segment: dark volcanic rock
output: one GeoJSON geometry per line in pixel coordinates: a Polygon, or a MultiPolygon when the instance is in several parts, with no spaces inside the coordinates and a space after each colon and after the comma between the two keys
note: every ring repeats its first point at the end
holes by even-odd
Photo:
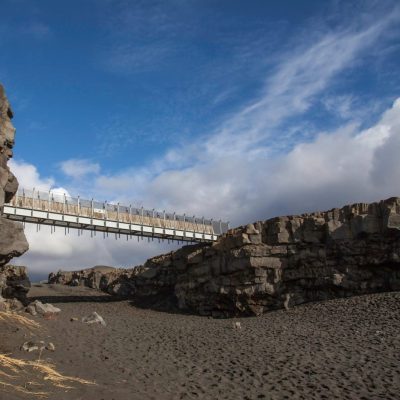
{"type": "Polygon", "coordinates": [[[0,268],[0,295],[5,298],[8,299],[16,298],[24,304],[27,304],[27,294],[31,286],[26,270],[26,267],[20,266],[15,266],[7,265],[0,268]]]}
{"type": "Polygon", "coordinates": [[[137,272],[137,270],[127,269],[121,269],[105,266],[94,266],[96,267],[75,271],[63,271],[61,270],[56,273],[51,273],[48,278],[48,282],[54,284],[61,284],[73,286],[84,286],[101,290],[120,297],[129,297],[132,293],[132,274],[137,272]]]}
{"type": "MultiPolygon", "coordinates": [[[[28,248],[28,244],[24,234],[22,224],[11,221],[0,215],[0,294],[2,293],[4,297],[12,297],[14,296],[24,302],[26,299],[26,293],[30,285],[24,267],[14,267],[6,265],[12,258],[22,255],[28,248]]],[[[5,202],[10,201],[18,189],[18,181],[9,169],[7,163],[13,154],[12,149],[14,145],[15,135],[15,129],[11,121],[13,114],[2,85],[0,83],[0,206],[1,214],[5,202]]]]}
{"type": "Polygon", "coordinates": [[[26,239],[24,233],[22,224],[14,222],[5,218],[0,217],[0,266],[4,265],[10,261],[13,257],[17,257],[23,254],[27,249],[27,244],[26,239]]]}
{"type": "MultiPolygon", "coordinates": [[[[116,270],[102,275],[100,289],[113,293],[115,287],[123,288],[124,295],[131,296],[138,302],[142,302],[152,306],[161,304],[204,315],[222,316],[243,315],[258,315],[268,310],[292,306],[307,302],[383,291],[400,290],[400,198],[392,198],[371,204],[360,203],[329,211],[295,216],[279,217],[233,229],[211,245],[200,244],[184,247],[180,250],[150,259],[142,266],[129,270],[116,270]]],[[[56,279],[62,283],[62,276],[56,279]]]]}

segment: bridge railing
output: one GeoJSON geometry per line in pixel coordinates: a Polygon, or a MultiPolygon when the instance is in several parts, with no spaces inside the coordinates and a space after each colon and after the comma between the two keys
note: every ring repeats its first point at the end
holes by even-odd
{"type": "Polygon", "coordinates": [[[152,226],[161,228],[200,232],[207,234],[223,234],[228,228],[228,224],[221,221],[217,221],[195,217],[189,217],[185,215],[180,215],[152,210],[147,209],[104,202],[103,203],[92,200],[70,197],[63,194],[33,190],[19,189],[17,193],[11,201],[10,204],[16,207],[84,217],[108,220],[133,224],[152,226]]]}

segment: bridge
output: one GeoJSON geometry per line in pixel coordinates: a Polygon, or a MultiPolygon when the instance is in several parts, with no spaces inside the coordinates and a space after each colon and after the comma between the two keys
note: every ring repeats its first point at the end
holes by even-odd
{"type": "Polygon", "coordinates": [[[66,234],[70,228],[77,229],[79,234],[86,230],[91,231],[91,235],[101,232],[105,236],[111,233],[117,236],[124,235],[128,238],[134,236],[144,238],[183,242],[212,242],[229,229],[229,223],[202,218],[180,215],[153,210],[147,210],[142,207],[125,206],[118,204],[81,199],[79,196],[75,198],[53,192],[19,189],[11,202],[4,205],[3,212],[4,216],[12,220],[36,224],[39,231],[41,225],[49,225],[52,233],[58,227],[64,228],[66,234]]]}

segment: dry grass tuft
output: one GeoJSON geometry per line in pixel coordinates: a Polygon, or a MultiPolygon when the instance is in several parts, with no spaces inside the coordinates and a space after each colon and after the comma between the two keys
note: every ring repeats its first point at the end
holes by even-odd
{"type": "Polygon", "coordinates": [[[14,391],[20,393],[38,397],[47,397],[49,393],[38,390],[34,387],[39,387],[43,386],[43,381],[49,381],[54,388],[67,389],[73,389],[73,384],[94,385],[95,382],[75,377],[67,376],[63,375],[56,370],[54,365],[42,360],[33,361],[16,359],[0,353],[0,376],[4,378],[0,380],[0,390],[2,386],[7,391],[14,391]],[[16,379],[25,381],[24,386],[15,382],[16,379]],[[29,380],[33,378],[35,380],[29,380]]]}
{"type": "MultiPolygon", "coordinates": [[[[29,396],[27,398],[37,397],[42,398],[47,397],[51,394],[43,390],[46,380],[52,387],[66,390],[74,388],[73,384],[92,385],[96,383],[76,377],[66,376],[57,371],[54,365],[46,361],[40,359],[33,361],[13,358],[8,355],[0,354],[0,397],[2,392],[17,393],[29,396]]],[[[40,324],[26,317],[16,313],[6,312],[0,312],[0,323],[4,323],[14,326],[18,325],[25,329],[32,330],[40,328],[40,324]]]]}
{"type": "Polygon", "coordinates": [[[19,325],[28,329],[36,329],[40,327],[40,324],[26,317],[16,313],[8,312],[0,312],[0,322],[4,322],[10,325],[19,325]]]}

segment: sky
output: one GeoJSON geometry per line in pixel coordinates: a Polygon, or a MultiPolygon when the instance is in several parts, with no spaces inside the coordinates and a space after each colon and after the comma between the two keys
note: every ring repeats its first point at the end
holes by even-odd
{"type": "MultiPolygon", "coordinates": [[[[0,21],[0,80],[4,85],[14,111],[17,134],[12,168],[23,188],[58,189],[71,195],[123,203],[229,221],[234,226],[275,216],[328,209],[355,202],[370,202],[400,194],[400,77],[400,2],[390,0],[339,1],[173,0],[156,1],[82,0],[59,1],[3,0],[0,21]]],[[[48,227],[26,226],[30,250],[14,262],[28,267],[32,276],[40,277],[59,269],[78,269],[95,265],[132,266],[143,263],[145,259],[178,247],[161,243],[94,238],[56,231],[52,236],[48,227]]]]}

